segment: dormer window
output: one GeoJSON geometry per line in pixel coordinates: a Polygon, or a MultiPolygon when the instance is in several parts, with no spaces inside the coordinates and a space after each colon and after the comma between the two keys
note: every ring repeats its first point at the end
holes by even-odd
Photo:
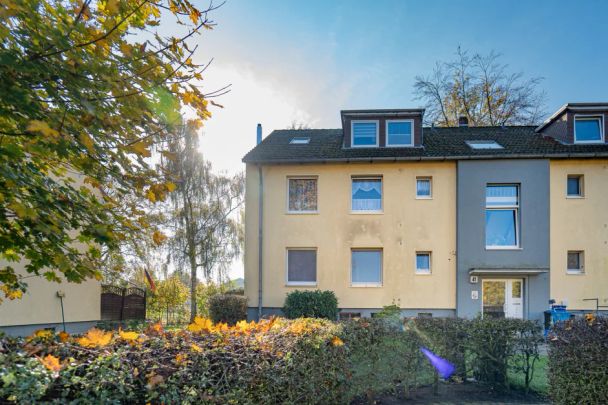
{"type": "Polygon", "coordinates": [[[409,147],[413,146],[413,120],[387,120],[386,123],[386,146],[395,147],[409,147]]]}
{"type": "Polygon", "coordinates": [[[604,137],[603,130],[603,118],[600,116],[592,116],[576,115],[574,119],[574,139],[575,143],[594,143],[603,142],[604,137]]]}
{"type": "Polygon", "coordinates": [[[299,145],[304,144],[309,144],[310,142],[310,138],[308,137],[295,137],[291,139],[289,143],[291,144],[295,144],[299,145]]]}
{"type": "Polygon", "coordinates": [[[353,120],[351,123],[351,143],[352,147],[377,147],[379,143],[378,142],[378,121],[357,121],[353,120]]]}

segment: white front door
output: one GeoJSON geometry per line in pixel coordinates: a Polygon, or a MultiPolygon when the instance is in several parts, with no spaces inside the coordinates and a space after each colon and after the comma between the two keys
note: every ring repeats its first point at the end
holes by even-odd
{"type": "Polygon", "coordinates": [[[523,279],[484,279],[482,282],[482,312],[484,316],[515,318],[523,318],[523,279]]]}

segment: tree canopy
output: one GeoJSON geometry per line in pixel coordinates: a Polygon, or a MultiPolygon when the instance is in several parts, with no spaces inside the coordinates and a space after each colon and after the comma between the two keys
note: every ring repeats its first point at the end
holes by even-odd
{"type": "Polygon", "coordinates": [[[507,65],[500,63],[500,54],[492,52],[486,55],[476,54],[472,55],[458,47],[454,62],[438,62],[433,72],[429,76],[416,76],[415,91],[417,98],[423,101],[426,107],[425,120],[435,125],[449,127],[458,125],[459,116],[467,117],[470,126],[533,125],[539,123],[543,116],[545,94],[539,87],[542,78],[536,77],[526,79],[522,72],[510,73],[507,65]]]}
{"type": "Polygon", "coordinates": [[[123,0],[4,0],[0,5],[0,166],[0,262],[0,287],[7,294],[27,288],[24,279],[15,272],[13,263],[21,262],[32,275],[42,274],[49,280],[81,281],[89,277],[99,277],[99,262],[105,249],[114,247],[131,233],[154,232],[137,202],[141,197],[153,202],[164,199],[176,186],[152,167],[149,158],[153,150],[161,154],[168,153],[159,147],[181,121],[180,111],[187,107],[195,118],[193,125],[199,127],[210,115],[207,100],[222,91],[205,94],[197,83],[206,67],[192,62],[197,47],[188,43],[214,25],[207,15],[214,7],[198,8],[186,0],[133,1],[123,0]],[[155,30],[164,22],[175,21],[183,32],[178,36],[163,36],[155,30]]]}

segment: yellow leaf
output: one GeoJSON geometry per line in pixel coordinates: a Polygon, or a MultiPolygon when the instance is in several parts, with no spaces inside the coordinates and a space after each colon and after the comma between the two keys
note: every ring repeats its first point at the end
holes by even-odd
{"type": "Polygon", "coordinates": [[[83,132],[79,134],[79,139],[81,143],[85,146],[88,151],[93,152],[95,151],[94,146],[94,142],[92,138],[87,134],[83,132]]]}
{"type": "Polygon", "coordinates": [[[30,132],[38,132],[45,136],[50,137],[57,137],[59,134],[59,132],[49,127],[49,125],[45,122],[37,120],[33,120],[28,123],[27,130],[30,132]]]}
{"type": "Polygon", "coordinates": [[[106,3],[105,7],[106,11],[110,14],[114,14],[118,13],[119,9],[118,10],[119,1],[117,0],[108,0],[106,3]]]}
{"type": "Polygon", "coordinates": [[[196,352],[200,352],[199,353],[203,351],[201,347],[193,343],[191,346],[192,350],[196,352]]]}
{"type": "Polygon", "coordinates": [[[157,230],[157,231],[154,232],[152,237],[155,244],[157,245],[161,245],[167,238],[163,233],[157,230]]]}
{"type": "Polygon", "coordinates": [[[208,332],[212,331],[213,325],[212,321],[209,319],[202,317],[197,316],[191,324],[187,326],[187,330],[191,331],[192,332],[208,332]]]}
{"type": "Polygon", "coordinates": [[[68,341],[70,336],[68,332],[63,331],[58,334],[58,335],[60,342],[64,343],[68,341]]]}
{"type": "Polygon", "coordinates": [[[41,330],[37,330],[29,337],[32,338],[36,338],[47,339],[53,336],[53,332],[51,330],[47,329],[39,329],[41,330]]]}
{"type": "Polygon", "coordinates": [[[191,20],[194,24],[198,24],[200,17],[201,13],[196,8],[192,7],[191,12],[190,10],[189,16],[191,20]]]}
{"type": "Polygon", "coordinates": [[[151,190],[148,190],[147,194],[146,195],[147,199],[152,202],[156,202],[156,197],[155,193],[151,190]]]}
{"type": "Polygon", "coordinates": [[[186,354],[178,353],[175,358],[175,363],[179,365],[180,364],[184,363],[186,360],[187,356],[186,354]]]}
{"type": "Polygon", "coordinates": [[[105,346],[109,344],[112,338],[112,332],[105,332],[96,328],[92,328],[83,336],[77,339],[77,343],[82,346],[87,347],[101,347],[105,346]]]}
{"type": "Polygon", "coordinates": [[[41,363],[49,370],[54,372],[58,372],[61,370],[61,366],[60,362],[58,358],[50,354],[43,358],[40,358],[41,363]]]}
{"type": "Polygon", "coordinates": [[[170,182],[166,182],[165,185],[167,189],[169,192],[173,192],[176,188],[177,187],[174,183],[170,182]]]}
{"type": "Polygon", "coordinates": [[[139,141],[129,146],[129,150],[141,156],[146,157],[150,157],[151,155],[150,150],[149,152],[147,143],[140,141],[139,141]]]}
{"type": "Polygon", "coordinates": [[[123,55],[128,57],[131,56],[132,52],[132,46],[126,43],[121,43],[119,47],[121,52],[123,53],[123,55]]]}
{"type": "Polygon", "coordinates": [[[121,330],[119,330],[119,335],[121,339],[131,342],[135,341],[138,339],[139,335],[137,332],[124,332],[121,330]]]}
{"type": "Polygon", "coordinates": [[[344,344],[344,342],[339,337],[335,336],[334,336],[331,341],[332,345],[337,347],[345,345],[344,344]]]}

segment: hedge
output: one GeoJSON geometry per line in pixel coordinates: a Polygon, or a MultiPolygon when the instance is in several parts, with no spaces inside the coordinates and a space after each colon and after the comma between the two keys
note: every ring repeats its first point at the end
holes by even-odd
{"type": "Polygon", "coordinates": [[[283,309],[283,312],[287,318],[294,319],[302,317],[321,318],[332,320],[336,320],[338,315],[338,301],[333,291],[326,291],[316,290],[312,291],[302,290],[296,290],[287,294],[283,309]]]}
{"type": "Polygon", "coordinates": [[[243,296],[232,294],[220,294],[212,296],[209,300],[209,312],[211,320],[216,323],[224,322],[234,326],[238,321],[245,320],[247,316],[247,299],[243,296]]]}
{"type": "Polygon", "coordinates": [[[588,315],[586,317],[559,323],[554,328],[549,338],[549,394],[553,402],[557,404],[608,404],[608,318],[588,315]]]}
{"type": "Polygon", "coordinates": [[[346,350],[339,336],[340,326],[327,321],[304,319],[292,321],[276,319],[253,323],[239,322],[234,328],[224,324],[214,324],[207,319],[197,318],[196,322],[184,330],[173,332],[163,331],[160,325],[155,325],[142,334],[134,332],[107,332],[96,329],[79,338],[42,331],[27,339],[1,338],[0,343],[0,402],[39,403],[51,402],[70,403],[226,403],[243,404],[266,403],[346,403],[344,376],[346,364],[346,350]]]}

